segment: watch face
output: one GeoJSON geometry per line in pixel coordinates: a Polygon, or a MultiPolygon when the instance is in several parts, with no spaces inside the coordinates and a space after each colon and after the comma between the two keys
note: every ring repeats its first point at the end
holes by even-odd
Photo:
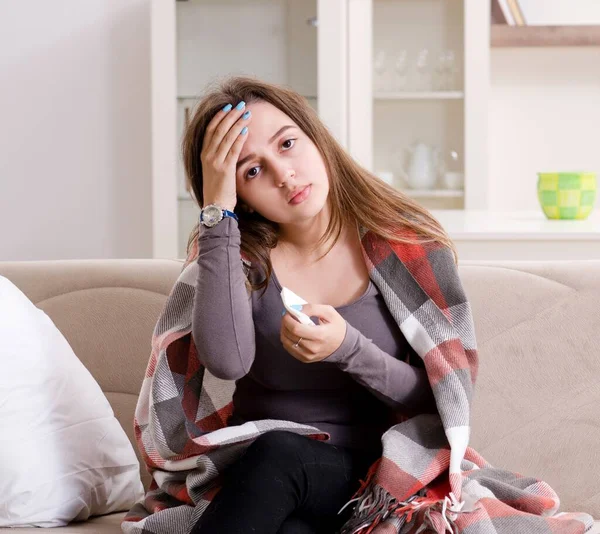
{"type": "Polygon", "coordinates": [[[208,226],[213,226],[221,220],[222,216],[222,210],[216,206],[207,206],[202,213],[202,219],[204,223],[208,226]]]}

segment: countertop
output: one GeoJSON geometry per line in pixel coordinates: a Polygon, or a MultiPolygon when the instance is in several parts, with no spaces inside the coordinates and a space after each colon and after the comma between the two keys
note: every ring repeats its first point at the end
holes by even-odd
{"type": "Polygon", "coordinates": [[[515,211],[509,212],[474,210],[428,210],[441,223],[451,239],[468,240],[576,240],[600,240],[600,208],[595,208],[585,220],[548,220],[541,210],[529,211],[515,211]]]}

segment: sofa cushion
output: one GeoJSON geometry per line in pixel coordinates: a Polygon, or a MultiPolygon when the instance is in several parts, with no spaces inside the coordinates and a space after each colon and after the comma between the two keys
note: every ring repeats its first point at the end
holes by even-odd
{"type": "Polygon", "coordinates": [[[142,481],[147,489],[151,480],[135,442],[133,425],[134,411],[151,350],[150,340],[156,321],[174,283],[181,271],[183,262],[178,260],[146,259],[95,259],[91,260],[60,260],[0,262],[0,275],[7,277],[39,308],[48,315],[67,340],[77,356],[97,381],[111,404],[116,416],[133,445],[139,461],[142,481]]]}
{"type": "Polygon", "coordinates": [[[2,342],[0,353],[0,420],[3,424],[0,439],[0,526],[62,526],[73,520],[129,509],[143,494],[138,462],[131,443],[114,415],[112,408],[96,381],[80,361],[51,319],[39,309],[7,278],[0,276],[0,338],[2,342]]]}
{"type": "Polygon", "coordinates": [[[463,262],[460,273],[473,310],[480,363],[471,416],[472,434],[469,445],[494,466],[539,478],[549,484],[561,499],[559,511],[586,512],[600,520],[600,464],[592,451],[597,451],[600,440],[600,389],[598,385],[600,378],[600,260],[545,262],[463,262]]]}
{"type": "MultiPolygon", "coordinates": [[[[94,518],[84,522],[75,522],[65,527],[59,527],[56,531],[62,534],[77,534],[81,533],[90,534],[117,534],[122,532],[120,524],[126,514],[124,513],[118,513],[105,516],[94,518]]],[[[33,528],[20,528],[16,534],[39,534],[39,529],[33,528]]],[[[593,528],[585,534],[600,534],[600,520],[594,522],[593,528]]],[[[4,531],[8,532],[9,529],[0,529],[0,531],[4,531]]]]}
{"type": "MultiPolygon", "coordinates": [[[[52,529],[52,532],[69,533],[75,534],[79,533],[92,534],[117,534],[122,532],[120,525],[126,514],[125,512],[121,512],[92,518],[85,521],[77,522],[73,522],[66,526],[52,529]]],[[[17,532],[13,529],[6,529],[0,528],[0,531],[11,532],[18,534],[40,534],[40,528],[28,527],[26,528],[19,528],[17,532]]]]}

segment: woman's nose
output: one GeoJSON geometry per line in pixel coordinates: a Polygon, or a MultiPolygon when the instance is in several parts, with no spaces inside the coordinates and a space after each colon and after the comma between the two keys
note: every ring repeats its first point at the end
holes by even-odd
{"type": "Polygon", "coordinates": [[[284,183],[288,181],[295,176],[295,170],[284,167],[280,167],[275,170],[275,177],[277,185],[280,186],[284,183]]]}

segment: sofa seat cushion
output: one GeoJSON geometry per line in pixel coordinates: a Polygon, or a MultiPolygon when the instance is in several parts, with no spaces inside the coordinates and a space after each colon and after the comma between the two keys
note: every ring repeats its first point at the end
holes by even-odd
{"type": "MultiPolygon", "coordinates": [[[[72,522],[68,526],[52,528],[51,532],[70,534],[76,534],[80,533],[91,534],[117,534],[122,532],[121,527],[121,523],[127,512],[120,512],[91,518],[86,521],[76,522],[72,522]]],[[[40,528],[34,527],[26,527],[17,529],[0,528],[0,532],[10,532],[18,534],[40,534],[40,528]]]]}
{"type": "MultiPolygon", "coordinates": [[[[121,512],[93,518],[83,522],[72,523],[65,527],[52,528],[52,532],[59,534],[77,534],[81,533],[90,534],[117,534],[121,532],[120,524],[127,513],[121,512]]],[[[19,528],[17,534],[40,534],[40,528],[19,528]]],[[[585,534],[600,534],[600,520],[595,520],[593,528],[585,534]]],[[[0,532],[9,531],[15,532],[15,529],[4,529],[0,528],[0,532]]]]}

